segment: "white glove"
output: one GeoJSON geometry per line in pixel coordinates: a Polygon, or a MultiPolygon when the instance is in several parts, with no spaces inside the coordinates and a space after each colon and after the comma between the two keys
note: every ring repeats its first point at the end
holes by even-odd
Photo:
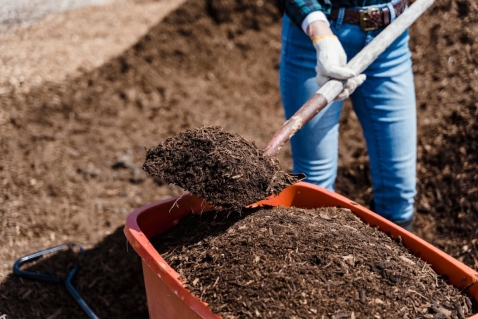
{"type": "Polygon", "coordinates": [[[355,72],[345,66],[347,62],[347,56],[341,44],[335,35],[324,35],[313,40],[313,44],[317,52],[317,63],[316,70],[317,74],[316,81],[320,88],[331,78],[341,80],[348,80],[345,85],[344,90],[337,96],[336,100],[343,100],[350,96],[358,86],[360,86],[365,80],[367,77],[363,74],[357,76],[355,72]]]}

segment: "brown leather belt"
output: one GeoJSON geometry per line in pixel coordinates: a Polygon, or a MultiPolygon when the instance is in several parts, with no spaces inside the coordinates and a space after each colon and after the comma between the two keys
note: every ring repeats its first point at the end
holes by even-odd
{"type": "MultiPolygon", "coordinates": [[[[345,9],[343,20],[342,22],[348,24],[353,24],[360,25],[363,31],[372,31],[382,27],[385,27],[390,24],[391,16],[390,11],[388,7],[382,8],[372,8],[364,10],[345,9]]],[[[404,12],[407,6],[407,0],[401,0],[393,6],[395,13],[397,17],[404,12]]],[[[333,8],[330,15],[328,15],[328,20],[337,20],[339,13],[339,8],[333,8]]]]}

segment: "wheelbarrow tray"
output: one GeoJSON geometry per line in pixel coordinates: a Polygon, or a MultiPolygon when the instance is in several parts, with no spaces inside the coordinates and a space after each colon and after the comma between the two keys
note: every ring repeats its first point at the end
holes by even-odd
{"type": "MultiPolygon", "coordinates": [[[[178,223],[180,219],[192,213],[199,213],[205,210],[203,199],[187,194],[180,197],[174,197],[147,205],[134,211],[128,216],[124,231],[129,242],[134,249],[141,257],[149,312],[150,318],[188,319],[193,318],[222,318],[213,313],[207,304],[191,293],[179,279],[179,274],[169,266],[152,245],[150,239],[164,232],[178,223]]],[[[378,226],[380,230],[394,238],[401,237],[404,245],[415,255],[430,264],[437,273],[448,277],[450,284],[462,288],[478,281],[478,273],[469,267],[418,237],[351,200],[323,188],[304,182],[300,182],[285,189],[278,195],[257,203],[255,205],[268,204],[266,205],[303,208],[307,209],[323,207],[337,207],[348,208],[365,222],[374,227],[378,226]]],[[[468,291],[469,295],[478,301],[478,284],[473,284],[468,291]]],[[[477,313],[468,319],[478,319],[477,313]]]]}

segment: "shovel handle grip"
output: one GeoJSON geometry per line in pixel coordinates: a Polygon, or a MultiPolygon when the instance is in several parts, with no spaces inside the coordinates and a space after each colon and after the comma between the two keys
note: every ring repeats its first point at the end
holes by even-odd
{"type": "MultiPolygon", "coordinates": [[[[381,54],[433,4],[436,0],[417,0],[407,10],[388,26],[373,40],[354,57],[346,66],[351,69],[357,74],[363,73],[367,67],[371,65],[376,58],[381,54]]],[[[264,149],[265,154],[272,157],[276,156],[284,144],[301,128],[330,102],[334,100],[342,91],[346,82],[331,79],[323,86],[287,121],[283,125],[269,142],[264,149]]]]}

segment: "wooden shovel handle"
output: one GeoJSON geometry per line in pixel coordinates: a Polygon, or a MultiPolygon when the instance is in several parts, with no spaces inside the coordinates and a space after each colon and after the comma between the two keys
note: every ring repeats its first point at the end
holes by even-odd
{"type": "MultiPolygon", "coordinates": [[[[269,142],[264,149],[265,154],[272,157],[276,156],[282,147],[290,138],[319,112],[339,95],[343,90],[346,81],[340,81],[331,79],[323,86],[287,121],[283,125],[269,142]]],[[[434,0],[417,0],[413,5],[388,26],[373,40],[354,57],[346,66],[351,69],[357,74],[361,74],[381,54],[408,28],[436,1],[434,0]]]]}

